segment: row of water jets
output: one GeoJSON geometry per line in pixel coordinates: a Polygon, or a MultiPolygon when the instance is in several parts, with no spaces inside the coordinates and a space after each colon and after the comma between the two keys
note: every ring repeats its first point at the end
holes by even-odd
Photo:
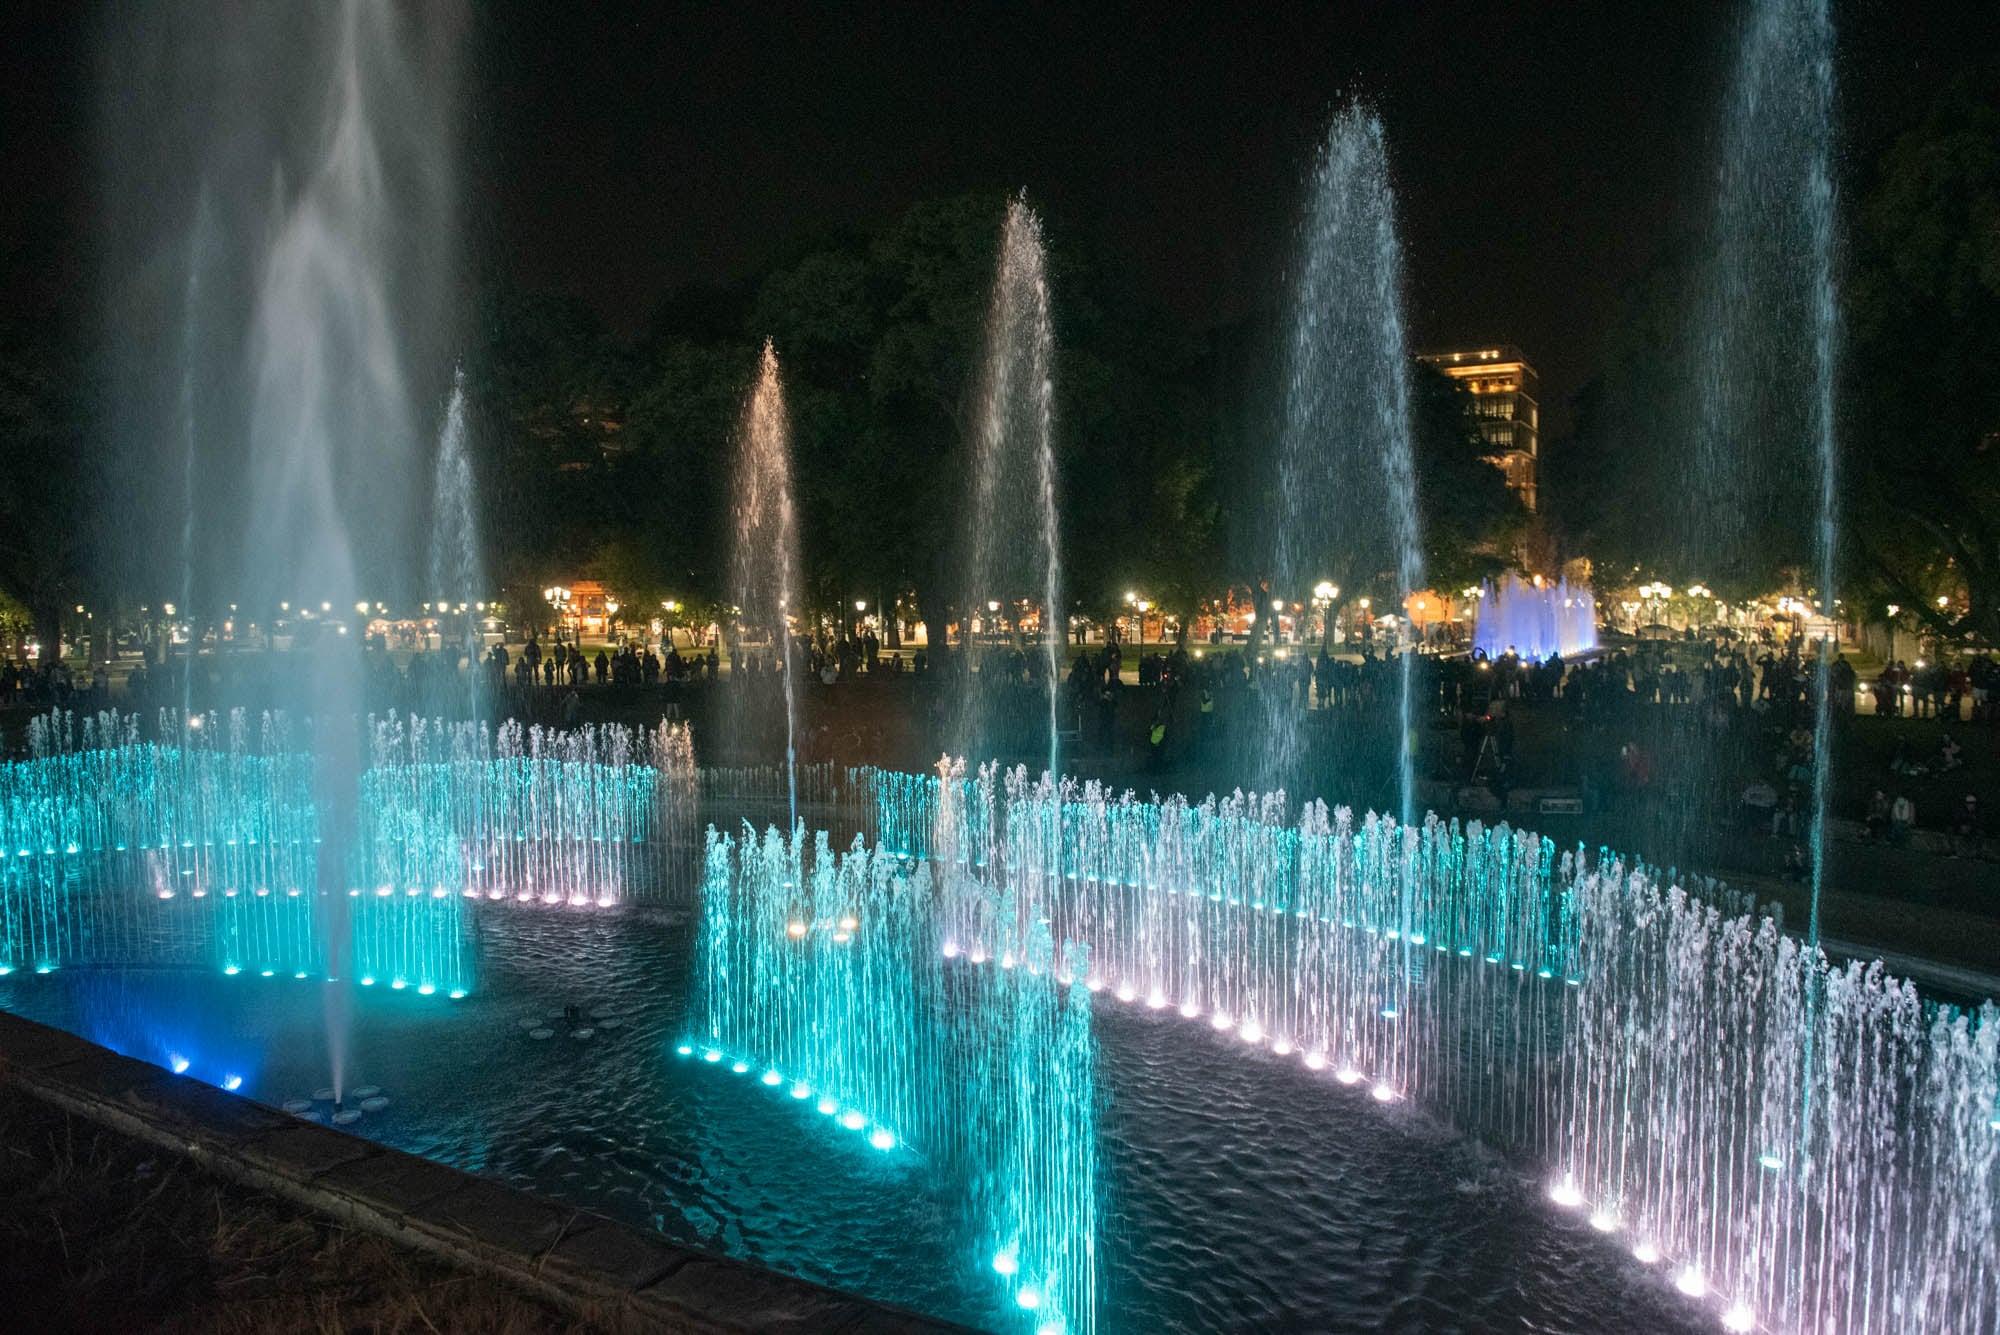
{"type": "MultiPolygon", "coordinates": [[[[881,999],[850,981],[836,997],[812,995],[816,977],[784,973],[804,929],[893,920],[901,969],[931,949],[944,959],[1033,977],[1049,960],[1035,941],[1070,942],[1047,986],[1198,1023],[1218,1040],[1268,1050],[1389,1102],[1411,1099],[1543,1167],[1550,1198],[1624,1241],[1639,1262],[1668,1266],[1681,1292],[1714,1303],[1729,1329],[1986,1331],[2000,1311],[2000,1011],[1931,1004],[1878,965],[1836,965],[1783,930],[1778,916],[1712,882],[1683,887],[1611,853],[1564,852],[1526,832],[1428,820],[1420,827],[1311,804],[1289,822],[1283,797],[1142,801],[1085,784],[950,767],[938,778],[877,775],[876,855],[910,861],[913,875],[876,874],[870,892],[778,875],[756,920],[740,920],[727,857],[711,862],[708,993],[774,1007],[823,1042],[871,1044],[834,1033],[881,999]],[[713,944],[724,935],[759,954],[755,967],[725,963],[713,944]],[[783,977],[791,999],[760,1001],[740,989],[783,977]]],[[[769,1061],[788,1039],[732,1020],[716,1022],[751,1062],[769,1061]]],[[[1053,1237],[1088,1226],[1082,1215],[1043,1224],[1053,1237]]],[[[897,1114],[915,1126],[945,1110],[897,1114]]]]}
{"type": "MultiPolygon", "coordinates": [[[[1007,945],[1009,967],[977,967],[941,949],[933,870],[857,840],[844,854],[795,828],[789,839],[773,827],[760,837],[746,825],[739,840],[709,832],[693,1030],[678,1048],[681,1057],[761,1082],[774,1098],[797,1100],[886,1155],[918,1156],[945,1181],[965,1184],[964,1220],[971,1243],[965,1266],[1003,1286],[1006,1309],[1037,1335],[1087,1335],[1096,1323],[1096,1049],[1091,1030],[1087,954],[1072,943],[1059,944],[1046,922],[1027,920],[1007,945]]],[[[961,873],[942,863],[935,870],[949,878],[961,873]]]]}
{"type": "Polygon", "coordinates": [[[693,828],[697,783],[688,732],[682,725],[561,731],[389,716],[368,722],[370,763],[358,777],[352,829],[340,848],[327,849],[317,752],[310,731],[273,712],[255,720],[240,709],[226,716],[162,712],[148,741],[136,716],[51,714],[30,724],[31,758],[0,766],[0,971],[52,972],[66,964],[208,963],[228,974],[308,976],[463,996],[471,986],[464,902],[475,899],[606,907],[654,888],[663,868],[658,846],[693,828]]]}

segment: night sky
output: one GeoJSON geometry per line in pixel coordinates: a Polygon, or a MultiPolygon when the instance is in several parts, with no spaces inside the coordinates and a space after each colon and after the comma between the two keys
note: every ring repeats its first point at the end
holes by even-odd
{"type": "MultiPolygon", "coordinates": [[[[473,7],[468,86],[468,251],[476,265],[495,264],[524,286],[580,294],[619,332],[636,333],[672,287],[735,278],[813,230],[887,223],[916,199],[968,189],[1027,188],[1055,231],[1082,228],[1129,257],[1142,291],[1199,325],[1242,317],[1277,305],[1308,160],[1331,105],[1354,91],[1376,100],[1389,127],[1405,229],[1413,340],[1420,346],[1518,342],[1543,371],[1545,409],[1560,428],[1565,400],[1590,373],[1620,297],[1700,191],[1739,8],[1725,4],[1391,3],[1314,6],[483,4],[473,7]]],[[[91,34],[106,16],[84,5],[12,4],[0,24],[0,158],[9,176],[0,211],[9,301],[90,290],[93,113],[99,91],[91,34]]],[[[2000,5],[1859,3],[1838,6],[1850,158],[1947,77],[1994,67],[2000,5]]]]}

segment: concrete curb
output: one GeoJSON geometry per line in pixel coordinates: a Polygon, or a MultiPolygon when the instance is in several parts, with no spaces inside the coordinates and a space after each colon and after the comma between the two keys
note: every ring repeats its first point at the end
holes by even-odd
{"type": "Polygon", "coordinates": [[[890,1335],[945,1335],[965,1329],[729,1258],[688,1249],[594,1213],[547,1202],[516,1189],[301,1119],[111,1051],[60,1030],[0,1011],[0,1082],[89,1121],[189,1158],[207,1171],[473,1270],[506,1280],[597,1323],[622,1331],[718,1335],[754,1332],[886,1332],[890,1335]]]}

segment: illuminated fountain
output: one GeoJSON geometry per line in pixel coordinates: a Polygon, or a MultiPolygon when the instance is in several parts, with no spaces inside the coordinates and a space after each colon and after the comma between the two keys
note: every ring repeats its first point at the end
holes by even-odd
{"type": "Polygon", "coordinates": [[[475,505],[474,481],[469,452],[463,369],[456,372],[438,446],[432,507],[430,581],[424,592],[436,600],[446,681],[460,680],[458,662],[464,657],[464,693],[448,702],[453,712],[464,709],[466,718],[479,718],[481,683],[486,679],[480,668],[484,645],[481,617],[476,613],[486,593],[475,505]]]}
{"type": "Polygon", "coordinates": [[[1614,855],[1565,852],[1526,832],[1429,819],[1419,828],[1312,804],[1290,822],[1281,795],[1155,802],[989,770],[972,782],[950,772],[923,794],[900,782],[880,786],[884,806],[923,802],[926,820],[884,811],[880,828],[942,832],[922,853],[944,869],[940,910],[950,956],[1004,962],[1021,922],[1088,946],[1091,992],[1208,1029],[1215,1040],[1269,1050],[1389,1102],[1413,1099],[1546,1172],[1551,1200],[1626,1238],[1639,1260],[1670,1265],[1684,1293],[1720,1298],[1730,1320],[1784,1329],[1987,1330],[2000,1305],[2000,1008],[1929,1005],[1878,965],[1835,965],[1783,932],[1777,915],[1710,882],[1684,889],[1614,855]]]}
{"type": "Polygon", "coordinates": [[[506,722],[497,728],[391,716],[372,722],[372,764],[362,778],[361,885],[557,905],[608,906],[620,902],[651,866],[645,846],[693,820],[694,762],[687,726],[663,723],[648,731],[611,726],[558,731],[506,722]]]}
{"type": "Polygon", "coordinates": [[[1529,582],[1510,570],[1497,585],[1490,581],[1482,581],[1473,638],[1473,647],[1493,659],[1510,653],[1539,662],[1552,655],[1571,657],[1597,648],[1596,606],[1593,592],[1585,585],[1572,587],[1567,580],[1529,582]]]}
{"type": "Polygon", "coordinates": [[[555,731],[390,718],[373,724],[372,763],[358,781],[353,830],[329,880],[320,815],[319,750],[281,715],[265,715],[258,727],[240,710],[227,717],[160,715],[157,742],[141,741],[137,718],[108,713],[81,720],[55,713],[31,724],[32,759],[0,765],[0,969],[50,971],[69,964],[212,964],[224,973],[322,977],[460,996],[471,988],[464,903],[471,899],[607,906],[649,886],[659,842],[693,827],[694,766],[685,725],[555,731]]]}
{"type": "MultiPolygon", "coordinates": [[[[797,525],[791,475],[790,427],[778,361],[772,341],[765,340],[757,377],[746,402],[737,434],[734,494],[734,540],[731,587],[741,631],[763,634],[772,648],[782,698],[789,825],[797,821],[796,746],[798,719],[793,642],[789,619],[797,610],[800,589],[797,525]]],[[[768,688],[761,679],[732,681],[727,695],[739,739],[770,712],[763,701],[752,697],[768,688]]]]}
{"type": "MultiPolygon", "coordinates": [[[[800,830],[787,839],[773,828],[760,840],[747,826],[740,844],[710,832],[704,897],[697,1030],[678,1047],[682,1058],[765,1085],[769,1097],[796,1101],[826,1117],[830,1134],[853,1133],[884,1154],[915,1153],[955,1181],[968,1182],[974,1254],[963,1259],[968,1272],[1004,1283],[1027,1331],[1050,1334],[1095,1330],[1096,1099],[1086,953],[1071,945],[1059,955],[1047,922],[1023,919],[994,937],[995,953],[974,960],[951,948],[930,866],[856,844],[837,856],[821,833],[808,854],[800,830]]],[[[939,874],[956,883],[945,899],[997,895],[1001,918],[1012,895],[999,884],[973,883],[962,869],[940,865],[939,874]]]]}
{"type": "MultiPolygon", "coordinates": [[[[984,357],[974,400],[970,509],[971,547],[959,609],[962,641],[969,665],[974,657],[970,626],[975,615],[990,624],[999,609],[1040,602],[1040,644],[1025,646],[1038,660],[1030,682],[1037,680],[1046,706],[1045,764],[1056,770],[1064,644],[1053,433],[1053,340],[1041,221],[1021,197],[1009,202],[986,323],[984,357]]],[[[1012,682],[1000,687],[983,671],[965,677],[954,751],[974,758],[994,755],[1003,747],[1002,724],[1022,711],[1012,682]]]]}
{"type": "MultiPolygon", "coordinates": [[[[1380,575],[1392,581],[1397,606],[1424,585],[1412,446],[1408,347],[1403,310],[1402,257],[1383,126],[1375,112],[1356,102],[1335,115],[1311,178],[1286,350],[1284,408],[1278,451],[1278,498],[1270,589],[1279,599],[1304,603],[1317,582],[1332,573],[1338,585],[1356,589],[1380,575]]],[[[1297,782],[1302,750],[1298,712],[1283,706],[1283,691],[1265,691],[1271,745],[1258,772],[1269,787],[1297,782]]],[[[1414,817],[1412,654],[1401,653],[1394,793],[1403,820],[1414,817]]]]}

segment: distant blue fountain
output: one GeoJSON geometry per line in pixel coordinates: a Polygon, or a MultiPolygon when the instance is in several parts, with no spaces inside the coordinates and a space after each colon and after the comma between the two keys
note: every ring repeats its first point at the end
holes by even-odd
{"type": "Polygon", "coordinates": [[[1593,651],[1597,646],[1597,611],[1594,595],[1587,585],[1571,586],[1566,578],[1550,583],[1527,581],[1510,571],[1497,583],[1483,582],[1477,604],[1473,647],[1493,659],[1510,653],[1539,662],[1554,654],[1567,658],[1593,651]]]}

